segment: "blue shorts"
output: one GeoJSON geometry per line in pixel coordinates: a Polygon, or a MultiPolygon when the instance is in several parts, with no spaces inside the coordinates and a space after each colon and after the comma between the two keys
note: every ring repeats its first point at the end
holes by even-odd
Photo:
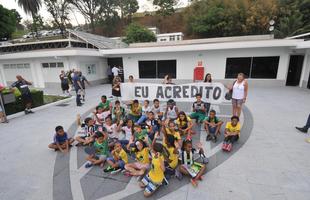
{"type": "Polygon", "coordinates": [[[109,157],[108,156],[107,161],[112,161],[113,163],[117,163],[118,165],[119,168],[124,169],[125,165],[125,162],[123,160],[119,160],[116,162],[114,158],[113,157],[109,157]]]}

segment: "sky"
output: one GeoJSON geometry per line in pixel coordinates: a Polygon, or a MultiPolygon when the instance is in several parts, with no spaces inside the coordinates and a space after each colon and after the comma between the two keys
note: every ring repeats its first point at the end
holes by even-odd
{"type": "MultiPolygon", "coordinates": [[[[9,9],[16,9],[22,17],[23,19],[22,21],[27,19],[31,19],[31,16],[25,14],[23,10],[19,7],[15,0],[0,0],[0,4],[6,8],[9,9]]],[[[85,22],[84,18],[77,10],[73,9],[69,16],[71,24],[72,24],[75,26],[80,24],[84,24],[85,22]]],[[[152,0],[138,0],[139,4],[139,8],[138,12],[143,12],[147,10],[149,11],[154,10],[152,6],[152,0]]],[[[42,10],[41,8],[40,13],[44,20],[51,21],[52,17],[51,16],[47,11],[45,6],[43,2],[42,6],[42,10]]],[[[189,1],[187,0],[179,0],[179,5],[187,5],[185,4],[189,1]]]]}

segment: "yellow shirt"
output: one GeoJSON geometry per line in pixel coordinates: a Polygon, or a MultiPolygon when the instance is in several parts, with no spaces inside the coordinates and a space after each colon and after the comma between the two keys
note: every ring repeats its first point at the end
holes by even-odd
{"type": "Polygon", "coordinates": [[[139,106],[135,107],[136,106],[131,105],[130,112],[130,114],[134,116],[138,116],[141,115],[142,109],[142,107],[139,103],[139,106]]]}
{"type": "Polygon", "coordinates": [[[139,150],[136,154],[136,157],[137,161],[143,164],[148,164],[150,163],[149,156],[149,148],[145,147],[145,148],[140,151],[139,150]]]}
{"type": "Polygon", "coordinates": [[[121,159],[127,164],[128,162],[128,157],[126,152],[122,149],[118,155],[120,158],[121,159]]]}
{"type": "Polygon", "coordinates": [[[239,131],[238,135],[240,136],[240,131],[241,129],[239,121],[236,126],[232,126],[231,122],[227,122],[226,125],[226,129],[230,132],[235,132],[239,131]]]}
{"type": "Polygon", "coordinates": [[[162,182],[164,178],[164,172],[161,168],[161,162],[165,161],[164,160],[163,156],[159,156],[158,158],[155,158],[155,156],[152,156],[152,159],[151,168],[148,175],[153,183],[157,183],[158,184],[162,183],[162,182]]]}
{"type": "Polygon", "coordinates": [[[173,135],[174,136],[176,140],[180,140],[181,138],[180,133],[177,131],[170,131],[169,128],[166,128],[167,135],[168,134],[173,135]]]}
{"type": "Polygon", "coordinates": [[[182,121],[178,118],[176,121],[176,123],[178,126],[178,127],[182,128],[186,126],[188,122],[191,122],[191,118],[187,116],[187,122],[183,120],[182,121]]]}
{"type": "Polygon", "coordinates": [[[173,147],[168,148],[168,147],[164,142],[163,146],[168,150],[169,154],[169,160],[172,160],[169,162],[169,166],[173,169],[175,169],[177,167],[178,163],[178,154],[175,154],[174,152],[175,148],[173,147]]]}

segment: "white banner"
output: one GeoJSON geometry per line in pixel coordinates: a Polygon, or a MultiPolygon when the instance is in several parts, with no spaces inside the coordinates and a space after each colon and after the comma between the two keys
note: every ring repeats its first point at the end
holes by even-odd
{"type": "Polygon", "coordinates": [[[139,100],[143,100],[147,99],[151,101],[154,99],[158,99],[161,101],[168,101],[170,98],[177,102],[192,102],[196,101],[195,95],[199,92],[202,96],[203,101],[215,104],[220,104],[223,100],[225,95],[225,91],[223,83],[194,83],[175,85],[169,85],[146,83],[121,83],[121,89],[122,101],[128,101],[136,99],[139,100]]]}

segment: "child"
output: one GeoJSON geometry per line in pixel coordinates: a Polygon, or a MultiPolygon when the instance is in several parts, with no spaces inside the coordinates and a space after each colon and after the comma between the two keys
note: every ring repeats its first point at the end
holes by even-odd
{"type": "Polygon", "coordinates": [[[230,152],[232,149],[232,144],[238,140],[240,135],[240,130],[241,130],[239,121],[239,117],[237,116],[232,116],[231,118],[231,122],[227,122],[225,130],[225,137],[222,148],[225,152],[226,151],[230,152]]]}
{"type": "Polygon", "coordinates": [[[145,188],[144,191],[144,196],[147,197],[151,196],[160,186],[164,180],[165,165],[164,164],[164,158],[162,155],[163,151],[163,147],[162,144],[158,143],[154,143],[152,146],[152,157],[151,168],[148,174],[141,180],[140,185],[141,188],[145,188]]]}
{"type": "Polygon", "coordinates": [[[72,138],[68,138],[68,136],[66,132],[64,130],[62,126],[58,126],[55,128],[56,134],[54,136],[54,142],[48,145],[48,147],[55,150],[55,151],[59,150],[63,153],[68,153],[70,147],[74,141],[74,139],[72,138]]]}
{"type": "Polygon", "coordinates": [[[107,112],[103,112],[104,109],[102,107],[98,106],[97,106],[95,111],[93,112],[94,116],[95,124],[97,126],[102,126],[106,117],[108,116],[108,113],[107,112]]]}
{"type": "Polygon", "coordinates": [[[111,174],[114,174],[124,169],[126,163],[127,165],[128,161],[128,157],[126,153],[123,149],[120,143],[118,142],[116,142],[114,146],[114,150],[112,150],[111,155],[112,153],[112,157],[108,157],[107,160],[107,161],[109,165],[104,171],[105,172],[111,172],[111,174]]]}
{"type": "Polygon", "coordinates": [[[171,99],[167,101],[167,106],[165,114],[165,119],[168,120],[176,120],[178,116],[179,112],[175,102],[173,99],[171,99]]]}
{"type": "MultiPolygon", "coordinates": [[[[84,120],[84,124],[81,125],[81,127],[85,130],[81,133],[77,134],[75,138],[79,143],[77,145],[83,144],[81,145],[87,145],[93,142],[94,140],[94,136],[93,138],[95,131],[94,120],[92,118],[88,117],[84,120]]],[[[78,121],[80,121],[79,118],[78,121]]],[[[78,123],[79,125],[79,122],[78,123]]]]}
{"type": "Polygon", "coordinates": [[[142,111],[142,109],[141,105],[140,105],[138,100],[134,100],[131,104],[130,107],[130,111],[128,115],[128,119],[130,119],[134,121],[135,124],[139,119],[140,119],[142,111]]]}
{"type": "Polygon", "coordinates": [[[147,118],[148,112],[152,111],[151,110],[151,108],[149,104],[149,100],[144,100],[144,102],[142,108],[142,115],[137,122],[137,124],[141,124],[140,125],[145,122],[145,121],[147,118]]]}
{"type": "Polygon", "coordinates": [[[103,112],[109,112],[110,115],[112,112],[112,104],[109,99],[108,101],[106,95],[102,95],[104,96],[101,96],[101,101],[98,106],[102,107],[103,108],[103,112]]]}
{"type": "MultiPolygon", "coordinates": [[[[179,170],[182,174],[191,176],[191,182],[194,187],[197,187],[198,185],[198,180],[202,180],[202,176],[206,168],[205,165],[194,161],[194,152],[196,151],[192,146],[192,141],[190,140],[184,140],[182,146],[181,161],[181,165],[179,166],[179,170]]],[[[197,146],[199,150],[199,152],[203,154],[202,144],[198,144],[197,146]]]]}
{"type": "Polygon", "coordinates": [[[137,140],[141,140],[145,142],[146,144],[150,144],[150,141],[148,135],[148,130],[146,129],[142,129],[141,125],[136,125],[138,124],[134,125],[134,133],[130,140],[129,145],[131,145],[137,141],[137,140]]]}
{"type": "Polygon", "coordinates": [[[105,162],[108,155],[108,137],[106,133],[97,131],[95,134],[95,141],[91,147],[87,147],[86,146],[85,151],[88,155],[86,158],[87,162],[88,161],[85,165],[85,168],[89,168],[93,166],[94,165],[100,165],[101,169],[103,167],[105,162]]]}
{"type": "Polygon", "coordinates": [[[116,100],[115,103],[115,105],[113,109],[112,108],[113,122],[118,123],[122,120],[124,120],[125,116],[125,109],[120,105],[120,101],[118,100],[116,100]]]}
{"type": "Polygon", "coordinates": [[[154,136],[158,131],[159,133],[160,127],[160,122],[161,124],[160,120],[156,119],[155,120],[154,114],[151,110],[148,114],[147,121],[146,119],[145,124],[148,126],[149,130],[149,135],[148,135],[151,141],[152,140],[153,142],[154,136]]]}
{"type": "Polygon", "coordinates": [[[196,122],[201,123],[202,123],[205,118],[206,112],[207,114],[206,103],[201,100],[202,96],[200,93],[197,93],[196,96],[196,102],[193,103],[192,107],[193,111],[190,115],[190,116],[192,119],[196,119],[196,122]]]}
{"type": "Polygon", "coordinates": [[[220,129],[223,123],[216,115],[216,111],[215,110],[211,110],[208,118],[207,116],[204,121],[205,121],[205,129],[208,135],[207,134],[206,140],[209,141],[211,140],[216,143],[217,139],[217,136],[215,135],[220,135],[220,129]]]}
{"type": "Polygon", "coordinates": [[[122,147],[127,149],[130,147],[125,145],[128,145],[130,140],[132,136],[134,131],[133,122],[132,120],[127,120],[127,122],[125,126],[121,126],[125,124],[124,123],[123,121],[120,121],[120,125],[118,126],[119,130],[119,131],[123,131],[125,133],[125,137],[122,139],[118,141],[122,144],[122,147]]]}
{"type": "Polygon", "coordinates": [[[176,123],[178,127],[178,129],[181,135],[186,135],[191,138],[191,135],[194,134],[194,131],[192,130],[193,124],[190,117],[189,117],[184,113],[186,112],[181,111],[178,116],[177,121],[176,119],[176,123]]]}
{"type": "Polygon", "coordinates": [[[175,139],[175,144],[176,148],[180,149],[182,141],[181,142],[181,137],[179,132],[177,131],[176,130],[175,124],[174,121],[170,120],[167,124],[166,122],[162,128],[162,131],[165,137],[163,138],[163,142],[166,143],[165,138],[167,138],[166,134],[167,135],[173,135],[175,139]]]}
{"type": "Polygon", "coordinates": [[[152,104],[151,110],[154,114],[155,119],[157,119],[162,120],[163,116],[163,110],[161,106],[160,107],[160,103],[158,99],[154,99],[153,102],[153,106],[152,104]]]}
{"type": "Polygon", "coordinates": [[[127,172],[126,175],[133,176],[141,176],[148,170],[150,162],[149,155],[149,148],[148,148],[146,143],[142,140],[137,140],[135,143],[135,148],[134,146],[135,152],[136,162],[132,163],[129,163],[125,165],[125,168],[127,172]]]}
{"type": "Polygon", "coordinates": [[[108,140],[109,146],[110,148],[114,147],[116,141],[117,142],[119,138],[119,133],[120,127],[121,125],[118,126],[116,123],[112,123],[112,120],[110,116],[105,119],[104,129],[105,128],[108,134],[108,140]]]}

